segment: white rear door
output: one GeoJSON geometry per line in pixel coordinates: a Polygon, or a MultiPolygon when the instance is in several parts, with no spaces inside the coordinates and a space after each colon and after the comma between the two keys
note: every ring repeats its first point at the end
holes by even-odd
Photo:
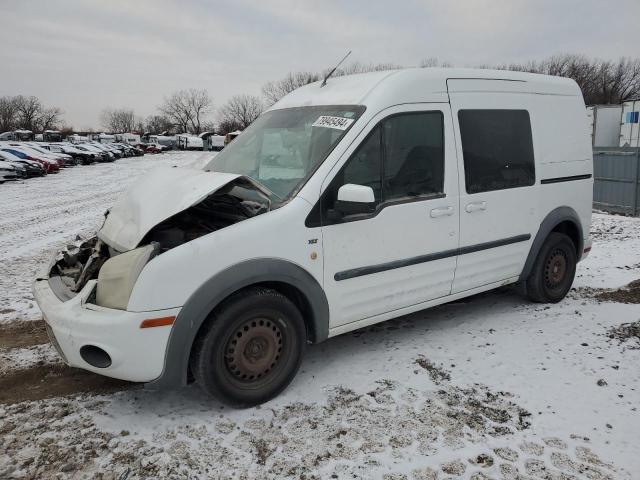
{"type": "Polygon", "coordinates": [[[533,142],[528,107],[535,96],[516,92],[500,93],[501,84],[514,82],[478,80],[449,80],[449,92],[455,128],[460,176],[460,248],[453,289],[456,293],[491,284],[513,280],[520,275],[534,235],[537,231],[537,207],[533,142]]]}

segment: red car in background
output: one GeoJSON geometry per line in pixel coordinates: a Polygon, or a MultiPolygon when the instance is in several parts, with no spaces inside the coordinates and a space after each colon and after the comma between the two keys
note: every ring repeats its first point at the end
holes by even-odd
{"type": "Polygon", "coordinates": [[[41,164],[44,168],[47,173],[56,173],[60,171],[60,166],[57,161],[52,160],[39,157],[34,154],[31,154],[31,151],[26,151],[13,146],[7,147],[0,147],[3,150],[8,152],[22,159],[35,161],[41,164]]]}
{"type": "Polygon", "coordinates": [[[154,154],[161,153],[162,151],[162,149],[157,146],[153,144],[150,144],[145,147],[145,153],[150,153],[154,154]]]}

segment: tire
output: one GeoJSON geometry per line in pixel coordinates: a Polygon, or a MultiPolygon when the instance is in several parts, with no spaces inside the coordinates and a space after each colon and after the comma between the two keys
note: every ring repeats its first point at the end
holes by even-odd
{"type": "Polygon", "coordinates": [[[301,313],[287,297],[273,290],[264,288],[252,288],[234,294],[222,303],[210,316],[195,342],[190,361],[191,371],[196,381],[203,390],[227,405],[242,408],[263,403],[276,396],[288,386],[296,374],[301,362],[306,342],[306,329],[301,313]]]}
{"type": "Polygon", "coordinates": [[[576,247],[568,236],[562,233],[552,232],[548,237],[539,252],[530,274],[525,283],[527,296],[533,301],[540,303],[556,303],[562,300],[571,288],[575,275],[577,259],[576,254],[576,247]]]}

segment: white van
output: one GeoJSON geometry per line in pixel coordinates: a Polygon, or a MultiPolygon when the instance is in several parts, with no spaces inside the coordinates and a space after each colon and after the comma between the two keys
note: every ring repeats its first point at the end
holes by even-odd
{"type": "Polygon", "coordinates": [[[117,201],[94,238],[57,255],[35,281],[34,290],[55,346],[68,364],[113,377],[167,387],[184,385],[192,375],[202,388],[224,402],[242,407],[271,399],[286,387],[299,367],[305,345],[372,324],[505,285],[519,283],[534,302],[559,302],[571,287],[577,262],[591,249],[592,155],[589,137],[585,133],[585,107],[579,87],[570,79],[501,71],[457,69],[412,69],[341,77],[299,88],[278,102],[213,159],[204,170],[156,169],[117,201]]]}
{"type": "Polygon", "coordinates": [[[176,136],[177,148],[181,150],[203,150],[203,139],[197,136],[190,134],[180,134],[176,136]]]}

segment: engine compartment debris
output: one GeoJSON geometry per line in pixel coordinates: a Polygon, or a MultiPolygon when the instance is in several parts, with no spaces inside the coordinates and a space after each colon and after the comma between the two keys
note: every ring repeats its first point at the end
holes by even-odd
{"type": "MultiPolygon", "coordinates": [[[[211,194],[198,203],[168,218],[151,229],[136,247],[144,246],[154,242],[158,244],[160,254],[205,235],[269,211],[271,207],[269,197],[250,182],[240,178],[211,194]]],[[[75,243],[69,245],[59,253],[49,273],[49,278],[57,284],[54,290],[59,297],[67,299],[71,298],[81,290],[89,280],[97,279],[101,267],[108,259],[122,253],[111,247],[96,236],[87,240],[78,236],[75,243]]]]}

